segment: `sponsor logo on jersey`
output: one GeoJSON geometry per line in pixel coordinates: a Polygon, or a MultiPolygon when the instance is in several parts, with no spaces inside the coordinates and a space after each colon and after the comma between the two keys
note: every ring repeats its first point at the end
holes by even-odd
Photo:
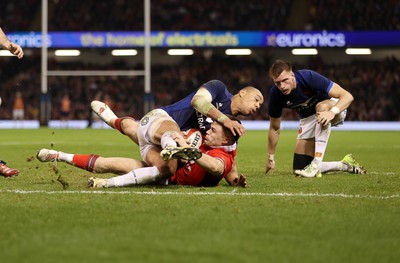
{"type": "Polygon", "coordinates": [[[200,112],[196,111],[196,115],[199,129],[205,131],[206,129],[204,122],[204,114],[203,116],[200,112]]]}
{"type": "Polygon", "coordinates": [[[288,107],[298,112],[301,111],[309,109],[313,107],[317,104],[317,100],[316,97],[312,97],[303,102],[296,105],[291,105],[291,107],[288,107]]]}
{"type": "Polygon", "coordinates": [[[149,121],[149,117],[143,117],[140,123],[142,125],[140,126],[144,126],[147,125],[149,121]]]}
{"type": "Polygon", "coordinates": [[[198,126],[200,130],[205,131],[207,130],[207,126],[205,125],[212,123],[213,121],[213,119],[209,117],[207,117],[201,114],[200,112],[196,111],[196,115],[198,123],[198,126]]]}
{"type": "Polygon", "coordinates": [[[192,147],[196,147],[199,142],[199,141],[201,138],[201,134],[197,133],[196,132],[195,137],[192,141],[190,145],[192,147]]]}

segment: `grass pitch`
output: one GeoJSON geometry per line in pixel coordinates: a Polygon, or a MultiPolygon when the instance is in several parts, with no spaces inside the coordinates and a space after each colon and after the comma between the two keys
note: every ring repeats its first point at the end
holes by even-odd
{"type": "Polygon", "coordinates": [[[179,187],[175,186],[160,187],[148,186],[113,189],[87,189],[87,180],[92,174],[63,163],[51,164],[38,162],[34,156],[39,148],[50,148],[75,153],[94,153],[106,156],[121,156],[139,158],[138,148],[125,137],[112,130],[55,130],[44,128],[36,130],[0,130],[2,141],[0,158],[4,159],[10,166],[21,170],[21,174],[14,178],[0,178],[0,262],[396,262],[400,257],[399,245],[400,241],[400,132],[366,132],[333,131],[325,157],[326,161],[341,160],[346,153],[353,153],[356,159],[368,169],[368,175],[357,175],[345,173],[328,174],[320,178],[297,178],[291,172],[293,151],[296,135],[295,131],[282,131],[276,158],[276,171],[270,175],[264,175],[266,154],[267,131],[249,131],[240,141],[237,159],[239,171],[247,175],[249,187],[245,189],[229,187],[225,182],[214,188],[179,187]]]}

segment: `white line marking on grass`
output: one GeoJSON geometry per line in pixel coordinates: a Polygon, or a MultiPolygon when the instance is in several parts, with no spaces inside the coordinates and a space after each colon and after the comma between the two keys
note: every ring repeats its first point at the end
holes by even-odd
{"type": "Polygon", "coordinates": [[[366,195],[355,194],[335,193],[290,193],[284,192],[280,193],[240,192],[235,191],[227,192],[189,192],[157,191],[118,191],[96,190],[76,190],[56,191],[34,190],[20,190],[16,189],[14,190],[0,190],[0,193],[32,194],[97,194],[120,195],[185,195],[214,196],[248,196],[285,197],[328,197],[349,198],[382,199],[396,199],[400,198],[400,194],[390,195],[386,196],[366,195]]]}
{"type": "Polygon", "coordinates": [[[395,175],[398,173],[390,172],[383,173],[379,172],[368,172],[368,174],[372,174],[387,175],[395,175]]]}

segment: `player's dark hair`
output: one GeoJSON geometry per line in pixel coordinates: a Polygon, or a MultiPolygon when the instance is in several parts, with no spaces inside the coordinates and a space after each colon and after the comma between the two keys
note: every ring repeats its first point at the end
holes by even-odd
{"type": "MultiPolygon", "coordinates": [[[[226,130],[226,134],[229,135],[230,138],[232,138],[233,142],[237,142],[238,141],[240,137],[239,134],[233,135],[231,131],[229,130],[230,129],[224,128],[226,130]]],[[[239,122],[241,125],[241,121],[238,118],[238,117],[231,115],[227,114],[226,116],[231,120],[239,122]]]]}
{"type": "Polygon", "coordinates": [[[290,71],[292,70],[292,66],[291,63],[280,59],[278,59],[272,64],[269,70],[269,75],[272,79],[276,79],[283,71],[290,71]]]}

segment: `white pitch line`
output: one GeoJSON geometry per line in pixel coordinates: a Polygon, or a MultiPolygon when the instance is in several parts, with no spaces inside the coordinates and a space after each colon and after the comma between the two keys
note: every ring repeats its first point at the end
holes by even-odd
{"type": "Polygon", "coordinates": [[[397,173],[393,172],[388,172],[384,173],[380,172],[368,172],[368,174],[372,174],[387,175],[397,175],[397,173]]]}
{"type": "Polygon", "coordinates": [[[400,198],[400,194],[390,195],[386,196],[364,195],[356,194],[334,193],[289,193],[285,192],[277,193],[243,192],[238,192],[234,189],[233,191],[229,192],[181,192],[165,191],[167,192],[159,191],[117,191],[95,190],[74,190],[56,191],[34,190],[20,190],[16,189],[14,190],[0,190],[0,193],[32,194],[97,194],[120,195],[182,195],[217,196],[247,196],[284,197],[329,197],[348,198],[381,199],[396,199],[400,198]]]}

